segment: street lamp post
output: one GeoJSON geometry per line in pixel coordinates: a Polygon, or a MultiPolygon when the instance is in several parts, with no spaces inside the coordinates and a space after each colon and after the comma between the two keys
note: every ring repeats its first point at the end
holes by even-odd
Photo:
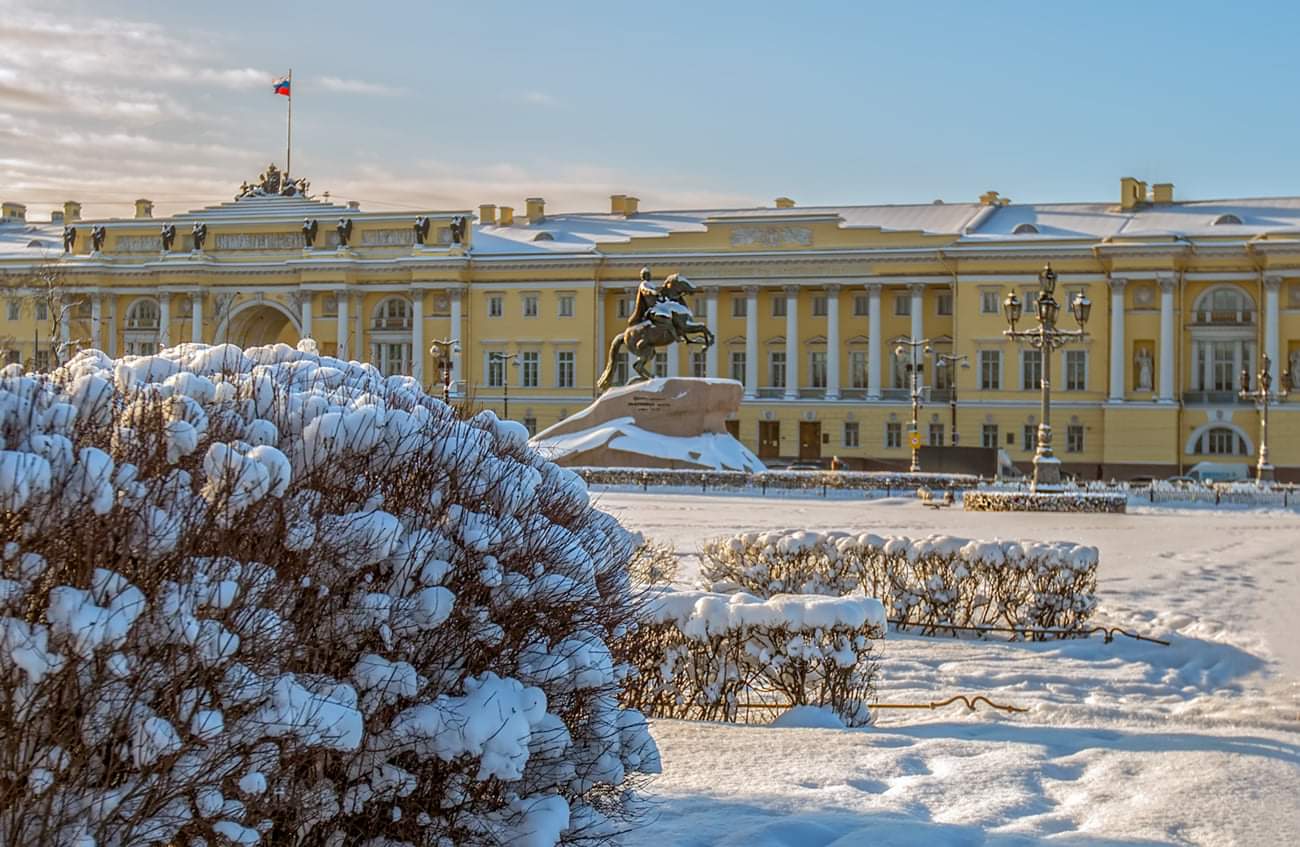
{"type": "Polygon", "coordinates": [[[451,373],[453,369],[453,354],[459,351],[459,344],[457,340],[449,339],[439,339],[431,342],[430,355],[438,364],[441,373],[443,389],[442,398],[445,404],[450,405],[451,381],[451,373]]]}
{"type": "MultiPolygon", "coordinates": [[[[1258,387],[1253,391],[1248,390],[1249,382],[1249,371],[1244,368],[1241,372],[1241,387],[1239,391],[1239,397],[1244,400],[1253,400],[1260,408],[1260,443],[1257,462],[1256,479],[1258,486],[1274,480],[1274,468],[1269,459],[1268,434],[1268,423],[1272,378],[1270,357],[1265,354],[1262,358],[1261,368],[1257,375],[1258,387]]],[[[1289,394],[1289,387],[1292,382],[1292,375],[1289,368],[1284,372],[1281,384],[1276,393],[1277,399],[1285,399],[1289,394]]]]}
{"type": "Polygon", "coordinates": [[[912,408],[911,429],[911,464],[908,472],[915,473],[920,472],[919,453],[920,445],[919,418],[922,396],[922,389],[920,381],[922,366],[920,359],[922,350],[927,355],[933,354],[929,339],[900,339],[895,350],[896,355],[900,358],[908,354],[910,347],[910,359],[906,366],[910,379],[912,408]]]}
{"type": "Polygon", "coordinates": [[[957,376],[955,372],[956,365],[960,362],[963,369],[970,369],[969,357],[965,354],[956,355],[939,353],[935,355],[937,368],[947,368],[952,369],[949,386],[950,398],[949,402],[950,408],[951,444],[954,448],[959,445],[959,439],[957,423],[957,376]]]}
{"type": "Polygon", "coordinates": [[[1051,353],[1067,343],[1083,340],[1086,336],[1085,327],[1090,314],[1091,302],[1081,291],[1071,303],[1071,309],[1080,329],[1073,331],[1060,330],[1056,324],[1060,306],[1054,298],[1057,276],[1048,263],[1039,276],[1039,294],[1035,303],[1038,326],[1022,331],[1015,328],[1022,315],[1023,306],[1015,292],[1011,292],[1003,303],[1004,313],[1010,327],[1003,334],[1014,340],[1023,341],[1042,352],[1041,398],[1041,420],[1037,432],[1037,446],[1033,461],[1034,475],[1031,491],[1054,491],[1060,487],[1060,461],[1053,455],[1050,416],[1051,353]]]}
{"type": "Polygon", "coordinates": [[[503,411],[503,419],[509,419],[508,392],[509,380],[505,365],[507,363],[518,365],[518,360],[514,353],[500,352],[493,351],[488,353],[490,362],[502,364],[503,411]]]}

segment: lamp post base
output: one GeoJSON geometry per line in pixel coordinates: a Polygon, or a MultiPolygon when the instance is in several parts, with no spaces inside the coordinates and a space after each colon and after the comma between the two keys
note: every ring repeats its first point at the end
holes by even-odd
{"type": "Polygon", "coordinates": [[[1033,462],[1033,479],[1031,490],[1035,492],[1050,492],[1062,490],[1060,461],[1052,455],[1040,455],[1035,456],[1033,462]]]}
{"type": "Polygon", "coordinates": [[[1270,463],[1261,463],[1256,466],[1257,475],[1256,480],[1258,484],[1270,483],[1275,480],[1274,466],[1270,463]]]}

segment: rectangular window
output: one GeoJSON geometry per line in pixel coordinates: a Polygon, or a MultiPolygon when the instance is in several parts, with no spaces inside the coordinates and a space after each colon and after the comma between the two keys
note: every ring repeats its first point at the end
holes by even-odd
{"type": "Polygon", "coordinates": [[[934,372],[934,388],[938,390],[948,390],[952,388],[955,375],[954,371],[958,365],[953,362],[945,360],[941,360],[935,363],[934,372]]]}
{"type": "Polygon", "coordinates": [[[558,302],[558,313],[559,317],[573,317],[575,306],[575,295],[559,295],[558,302]]]}
{"type": "Polygon", "coordinates": [[[1087,352],[1082,350],[1067,350],[1064,357],[1065,373],[1065,391],[1085,391],[1087,379],[1087,352]]]}
{"type": "Polygon", "coordinates": [[[885,427],[885,449],[891,449],[900,448],[902,445],[902,426],[901,422],[893,421],[888,421],[885,427]]]}
{"type": "Polygon", "coordinates": [[[953,296],[951,292],[938,292],[936,299],[936,313],[940,316],[951,316],[953,313],[953,296]]]}
{"type": "Polygon", "coordinates": [[[810,353],[810,371],[811,387],[816,388],[827,388],[827,353],[824,351],[815,351],[810,353]]]}
{"type": "Polygon", "coordinates": [[[523,419],[523,423],[530,437],[535,436],[537,431],[537,419],[531,415],[523,419]]]}
{"type": "Polygon", "coordinates": [[[940,423],[931,422],[928,428],[929,446],[942,446],[944,442],[944,425],[940,423]]]}
{"type": "Polygon", "coordinates": [[[538,295],[532,294],[527,294],[522,297],[523,309],[523,317],[538,317],[538,295]]]}
{"type": "Polygon", "coordinates": [[[747,367],[745,351],[733,351],[730,355],[730,378],[736,381],[741,382],[744,386],[746,379],[746,373],[747,367]]]}
{"type": "Polygon", "coordinates": [[[1001,365],[1001,351],[995,350],[981,350],[979,354],[980,368],[980,386],[982,390],[1000,390],[1001,365]]]}
{"type": "MultiPolygon", "coordinates": [[[[50,362],[50,352],[47,350],[38,350],[35,355],[35,369],[40,372],[44,372],[49,370],[50,362]]],[[[152,349],[149,353],[139,355],[152,355],[152,349]]]]}
{"type": "Polygon", "coordinates": [[[1000,291],[996,290],[987,289],[980,292],[980,312],[983,314],[997,314],[999,311],[999,299],[1000,291]]]}
{"type": "Polygon", "coordinates": [[[732,312],[733,317],[746,317],[748,312],[747,303],[747,295],[743,294],[731,294],[732,312]]]}
{"type": "Polygon", "coordinates": [[[1026,452],[1034,452],[1036,449],[1036,440],[1037,426],[1033,424],[1025,424],[1022,429],[1022,450],[1026,452]]]}
{"type": "Polygon", "coordinates": [[[575,384],[576,354],[572,351],[558,351],[557,355],[556,368],[556,382],[558,388],[572,388],[575,384]]]}
{"type": "Polygon", "coordinates": [[[704,378],[707,374],[706,352],[693,350],[690,354],[690,365],[692,378],[704,378]]]}
{"type": "Polygon", "coordinates": [[[895,296],[895,307],[894,314],[897,316],[911,316],[911,298],[910,294],[899,294],[895,296]]]}
{"type": "Polygon", "coordinates": [[[853,315],[856,317],[864,317],[869,315],[869,309],[870,297],[866,294],[855,294],[853,301],[853,315]]]}
{"type": "Polygon", "coordinates": [[[984,448],[991,448],[995,449],[999,447],[998,440],[999,433],[997,424],[983,424],[981,432],[981,443],[984,448]]]}
{"type": "Polygon", "coordinates": [[[618,318],[625,319],[629,317],[630,313],[630,299],[626,297],[619,297],[616,302],[616,313],[618,318]]]}
{"type": "Polygon", "coordinates": [[[19,318],[19,312],[20,306],[19,301],[11,300],[7,304],[7,319],[10,321],[17,321],[19,318]]]}
{"type": "Polygon", "coordinates": [[[1084,451],[1084,426],[1076,424],[1072,424],[1067,427],[1066,451],[1069,453],[1080,453],[1084,451]]]}
{"type": "Polygon", "coordinates": [[[1042,372],[1042,351],[1030,349],[1022,350],[1021,362],[1022,390],[1041,390],[1042,372]]]}
{"type": "Polygon", "coordinates": [[[505,383],[505,375],[506,361],[489,354],[487,366],[487,383],[489,387],[502,387],[505,383]]]}
{"type": "Polygon", "coordinates": [[[35,304],[35,320],[42,321],[48,320],[48,306],[46,302],[42,300],[37,300],[35,304]]]}
{"type": "Polygon", "coordinates": [[[538,387],[540,380],[540,353],[536,351],[526,351],[521,354],[521,386],[526,387],[538,387]]]}
{"type": "Polygon", "coordinates": [[[814,295],[812,298],[812,315],[818,317],[823,317],[827,316],[827,295],[814,295]]]}
{"type": "Polygon", "coordinates": [[[772,317],[785,317],[787,314],[787,301],[785,295],[779,293],[773,296],[772,305],[772,317]]]}
{"type": "Polygon", "coordinates": [[[849,360],[851,380],[851,384],[853,388],[867,388],[867,353],[864,351],[850,351],[849,356],[849,360]]]}
{"type": "Polygon", "coordinates": [[[653,362],[652,372],[654,376],[659,378],[666,377],[668,372],[668,355],[666,351],[660,351],[655,354],[653,362]]]}
{"type": "Polygon", "coordinates": [[[21,356],[19,351],[15,350],[8,350],[5,354],[5,360],[6,364],[16,364],[21,362],[21,356]]]}
{"type": "Polygon", "coordinates": [[[848,447],[860,447],[860,426],[858,422],[845,422],[843,430],[843,446],[848,447]]]}
{"type": "Polygon", "coordinates": [[[501,317],[503,314],[503,297],[498,295],[488,297],[488,317],[501,317]]]}
{"type": "MultiPolygon", "coordinates": [[[[1214,391],[1233,391],[1239,389],[1236,371],[1236,354],[1237,342],[1214,342],[1212,350],[1213,354],[1213,367],[1214,391]]],[[[1246,389],[1250,386],[1239,386],[1246,389]]]]}
{"type": "Polygon", "coordinates": [[[786,354],[782,351],[774,351],[769,354],[769,386],[777,388],[784,388],[786,385],[786,354]]]}
{"type": "Polygon", "coordinates": [[[614,376],[614,385],[619,386],[626,385],[629,379],[630,363],[630,354],[624,354],[619,356],[615,361],[614,376]]]}

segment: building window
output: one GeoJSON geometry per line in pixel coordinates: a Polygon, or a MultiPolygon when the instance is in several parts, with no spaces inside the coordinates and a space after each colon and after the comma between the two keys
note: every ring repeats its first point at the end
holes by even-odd
{"type": "Polygon", "coordinates": [[[853,388],[867,388],[867,355],[865,351],[850,351],[849,355],[849,359],[851,382],[853,388]]]}
{"type": "Polygon", "coordinates": [[[746,372],[747,368],[746,355],[745,351],[733,351],[730,355],[730,378],[743,384],[744,385],[746,381],[746,372]]]}
{"type": "MultiPolygon", "coordinates": [[[[126,329],[135,329],[156,330],[159,326],[160,315],[158,303],[152,299],[136,300],[129,308],[126,317],[126,329]]],[[[44,320],[44,303],[37,301],[37,320],[44,320]]]]}
{"type": "Polygon", "coordinates": [[[5,364],[16,364],[21,362],[21,356],[19,350],[9,350],[5,352],[5,364]]]}
{"type": "Polygon", "coordinates": [[[529,436],[532,437],[536,435],[538,426],[536,417],[532,416],[526,416],[523,420],[523,424],[528,432],[529,436]]]}
{"type": "Polygon", "coordinates": [[[773,296],[772,305],[772,317],[785,317],[787,314],[787,301],[785,295],[779,293],[773,296]]]}
{"type": "MultiPolygon", "coordinates": [[[[48,304],[43,300],[38,299],[35,304],[35,319],[38,321],[44,321],[48,320],[48,304]]],[[[155,318],[155,326],[157,325],[156,316],[155,318]]]]}
{"type": "Polygon", "coordinates": [[[558,388],[572,388],[575,384],[576,353],[572,351],[558,351],[556,365],[556,382],[558,388]]]}
{"type": "Polygon", "coordinates": [[[823,389],[827,387],[827,353],[824,351],[815,351],[810,353],[810,373],[811,387],[823,389]]]}
{"type": "Polygon", "coordinates": [[[733,317],[746,317],[748,313],[747,302],[747,295],[741,294],[731,294],[732,312],[733,317]]]}
{"type": "Polygon", "coordinates": [[[953,296],[951,292],[938,292],[936,299],[936,313],[940,316],[951,316],[953,313],[953,296]]]}
{"type": "Polygon", "coordinates": [[[940,423],[931,422],[928,428],[928,444],[931,446],[942,446],[944,442],[944,425],[940,423]]]}
{"type": "Polygon", "coordinates": [[[897,316],[911,316],[911,298],[910,294],[899,294],[895,296],[895,305],[894,314],[897,316]]]}
{"type": "Polygon", "coordinates": [[[1042,351],[1030,349],[1022,350],[1021,359],[1022,390],[1036,390],[1041,388],[1042,374],[1042,351]]]}
{"type": "MultiPolygon", "coordinates": [[[[1234,342],[1214,342],[1212,346],[1213,361],[1212,365],[1213,383],[1213,391],[1233,391],[1239,388],[1236,369],[1238,343],[1234,342]]],[[[1250,386],[1239,386],[1246,389],[1250,386]]]]}
{"type": "Polygon", "coordinates": [[[997,290],[982,290],[980,293],[980,312],[983,314],[997,314],[999,311],[999,296],[1000,292],[997,290]]]}
{"type": "Polygon", "coordinates": [[[1036,449],[1036,438],[1037,426],[1034,424],[1025,424],[1022,429],[1022,450],[1026,452],[1034,452],[1036,449]]]}
{"type": "Polygon", "coordinates": [[[615,360],[614,377],[614,385],[626,385],[628,381],[630,369],[630,354],[622,354],[615,360]]]}
{"type": "Polygon", "coordinates": [[[860,446],[860,426],[858,422],[845,422],[843,429],[843,446],[856,448],[860,446]]]}
{"type": "Polygon", "coordinates": [[[624,297],[619,297],[616,302],[616,313],[618,318],[625,319],[629,317],[630,313],[630,298],[624,297]]]}
{"type": "Polygon", "coordinates": [[[523,317],[538,317],[538,295],[534,294],[527,294],[522,297],[523,309],[523,317]]]}
{"type": "Polygon", "coordinates": [[[505,385],[505,374],[506,362],[497,358],[489,353],[487,367],[487,385],[490,387],[501,387],[505,385]]]}
{"type": "Polygon", "coordinates": [[[488,317],[501,317],[503,314],[503,297],[498,295],[488,297],[488,317]]]}
{"type": "Polygon", "coordinates": [[[864,317],[869,315],[869,309],[870,297],[866,294],[855,294],[853,301],[853,315],[856,317],[864,317]]]}
{"type": "MultiPolygon", "coordinates": [[[[40,372],[44,372],[49,370],[50,362],[50,352],[47,350],[37,350],[34,359],[35,365],[35,369],[40,372]]],[[[143,355],[150,355],[148,354],[140,354],[143,355]]]]}
{"type": "Polygon", "coordinates": [[[1067,427],[1066,449],[1067,453],[1080,453],[1084,451],[1084,426],[1076,424],[1072,424],[1067,427]]]}
{"type": "Polygon", "coordinates": [[[10,321],[15,321],[19,320],[19,314],[20,306],[19,301],[13,300],[7,301],[7,319],[10,321]]]}
{"type": "Polygon", "coordinates": [[[956,363],[947,361],[937,362],[934,368],[934,388],[937,390],[948,390],[952,388],[955,377],[955,373],[956,363]]]}
{"type": "Polygon", "coordinates": [[[812,314],[816,317],[823,317],[827,316],[828,307],[827,306],[827,295],[814,295],[812,298],[812,314]]]}
{"type": "Polygon", "coordinates": [[[706,355],[704,351],[693,350],[690,354],[690,365],[692,378],[704,378],[707,374],[707,368],[706,355]]]}
{"type": "Polygon", "coordinates": [[[1001,363],[1001,351],[995,350],[981,350],[979,354],[980,370],[980,386],[982,390],[1000,390],[1001,363]]]}
{"type": "Polygon", "coordinates": [[[522,382],[522,387],[537,387],[540,382],[540,353],[536,351],[526,351],[521,354],[522,382]]]}
{"type": "Polygon", "coordinates": [[[400,297],[393,297],[382,302],[376,310],[372,319],[372,329],[379,330],[394,330],[409,329],[411,325],[411,307],[408,301],[400,297]]]}
{"type": "Polygon", "coordinates": [[[983,424],[981,432],[981,443],[984,448],[995,449],[999,447],[998,440],[999,433],[997,424],[983,424]]]}
{"type": "Polygon", "coordinates": [[[386,377],[398,374],[409,374],[411,370],[411,345],[407,343],[386,343],[371,344],[371,355],[372,361],[386,377]]]}
{"type": "Polygon", "coordinates": [[[558,313],[559,317],[573,317],[574,313],[575,299],[574,295],[565,295],[559,295],[558,302],[558,313]]]}
{"type": "Polygon", "coordinates": [[[1065,391],[1086,391],[1087,373],[1087,352],[1080,350],[1070,350],[1065,352],[1064,360],[1065,368],[1065,391]]]}
{"type": "Polygon", "coordinates": [[[127,339],[125,343],[125,349],[126,355],[141,356],[146,356],[153,355],[158,352],[158,347],[157,343],[150,341],[127,339]]]}
{"type": "Polygon", "coordinates": [[[1216,427],[1205,432],[1197,442],[1195,452],[1204,455],[1247,455],[1247,447],[1244,439],[1236,431],[1222,427],[1216,427]]]}
{"type": "Polygon", "coordinates": [[[885,449],[892,449],[900,448],[902,445],[902,422],[890,421],[885,424],[885,449]]]}
{"type": "Polygon", "coordinates": [[[786,385],[786,353],[783,351],[772,351],[769,355],[769,386],[777,388],[784,388],[786,385]]]}
{"type": "Polygon", "coordinates": [[[657,351],[654,357],[652,372],[655,377],[659,378],[666,377],[668,373],[668,355],[666,351],[657,351]]]}

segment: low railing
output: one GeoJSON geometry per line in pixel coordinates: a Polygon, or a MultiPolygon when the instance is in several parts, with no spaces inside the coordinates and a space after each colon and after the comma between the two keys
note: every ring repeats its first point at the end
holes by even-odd
{"type": "Polygon", "coordinates": [[[1183,393],[1183,402],[1188,405],[1227,405],[1246,404],[1253,401],[1241,399],[1236,391],[1202,391],[1187,391],[1183,393]]]}

